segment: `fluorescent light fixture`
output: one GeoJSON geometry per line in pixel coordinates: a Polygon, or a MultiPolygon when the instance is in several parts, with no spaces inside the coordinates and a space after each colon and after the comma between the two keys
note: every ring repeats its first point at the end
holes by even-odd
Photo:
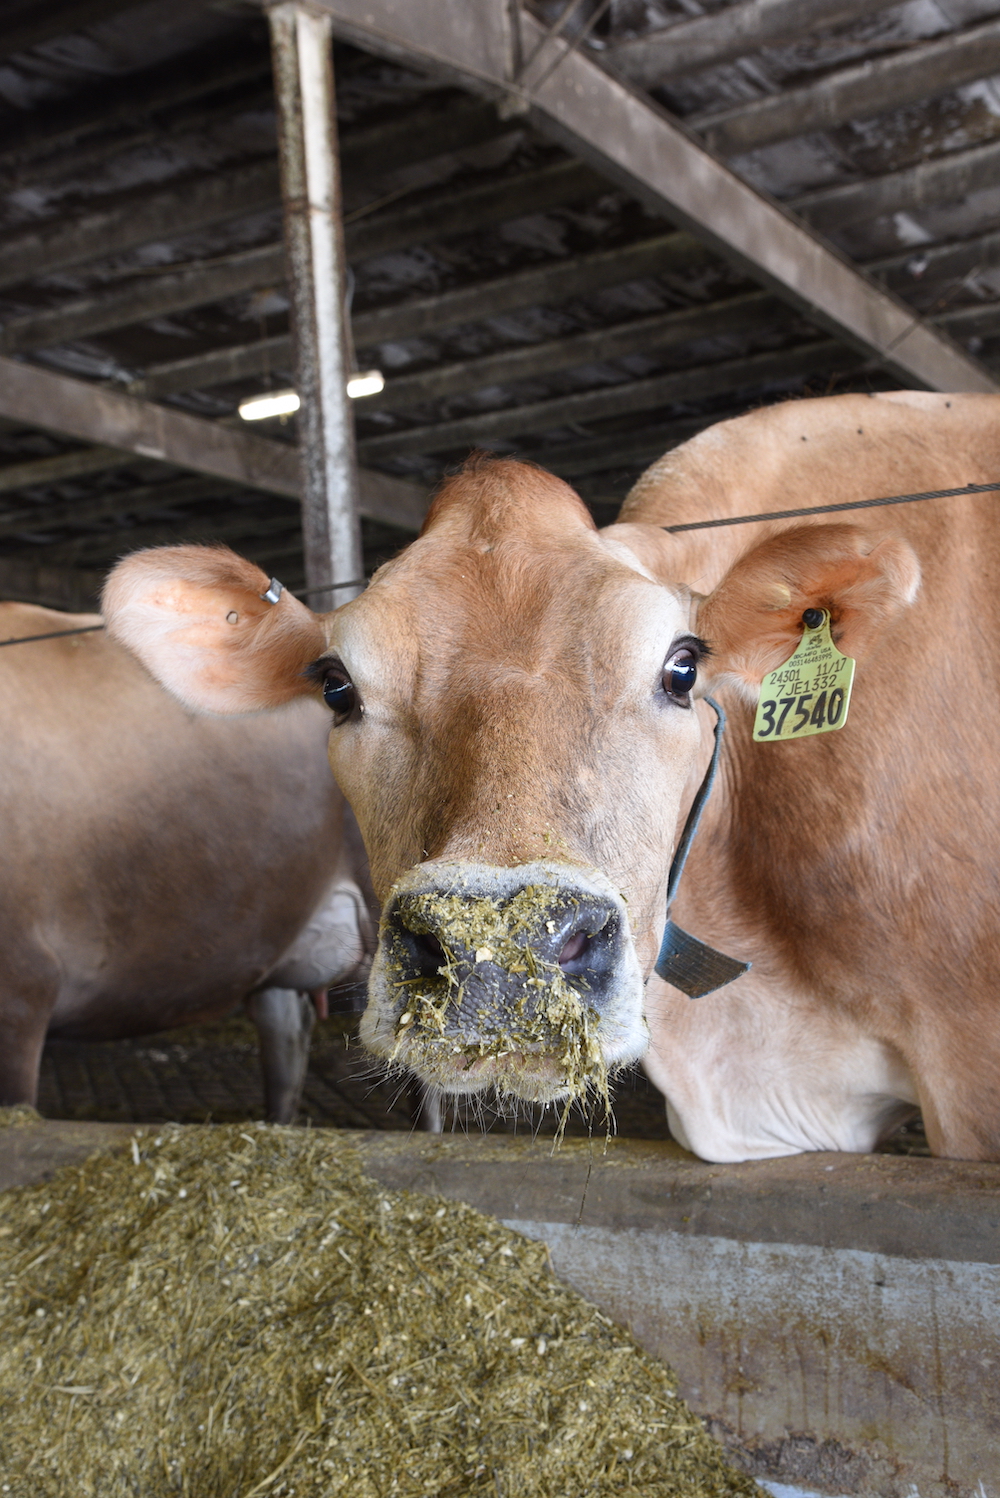
{"type": "Polygon", "coordinates": [[[382,391],[385,385],[385,381],[381,372],[375,369],[354,374],[349,377],[347,383],[347,393],[350,398],[354,399],[376,394],[382,391]]]}
{"type": "MultiPolygon", "coordinates": [[[[300,408],[300,401],[297,391],[289,389],[250,397],[240,403],[238,409],[240,417],[247,421],[263,420],[292,414],[300,408]]],[[[347,379],[347,395],[354,399],[379,393],[385,386],[384,377],[379,370],[373,369],[352,375],[347,379]]]]}
{"type": "Polygon", "coordinates": [[[247,421],[263,420],[268,418],[292,414],[299,409],[300,403],[298,393],[294,390],[284,390],[247,398],[239,404],[238,411],[241,418],[247,421]]]}

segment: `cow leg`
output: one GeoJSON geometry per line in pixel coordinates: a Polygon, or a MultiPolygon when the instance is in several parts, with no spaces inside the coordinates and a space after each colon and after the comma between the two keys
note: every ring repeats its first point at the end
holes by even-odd
{"type": "Polygon", "coordinates": [[[960,1068],[948,1076],[921,1077],[919,1090],[922,1116],[929,1145],[933,1156],[972,1161],[1000,1161],[1000,1072],[987,1052],[982,1065],[970,1064],[972,1053],[970,1047],[960,1068]]]}
{"type": "Polygon", "coordinates": [[[252,994],[247,1000],[247,1010],[258,1032],[267,1121],[286,1124],[294,1122],[298,1111],[308,1063],[310,1040],[315,1014],[310,997],[294,989],[268,988],[252,994]]]}
{"type": "Polygon", "coordinates": [[[36,1105],[40,1061],[55,994],[13,995],[7,992],[0,996],[0,1106],[36,1105]]]}

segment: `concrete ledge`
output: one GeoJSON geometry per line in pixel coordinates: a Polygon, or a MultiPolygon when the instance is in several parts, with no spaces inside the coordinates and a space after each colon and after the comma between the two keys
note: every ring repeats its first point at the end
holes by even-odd
{"type": "Polygon", "coordinates": [[[137,1126],[124,1124],[83,1123],[66,1121],[46,1120],[37,1125],[7,1127],[0,1134],[0,1190],[44,1180],[61,1167],[84,1159],[95,1151],[125,1144],[136,1131],[137,1126]]]}
{"type": "MultiPolygon", "coordinates": [[[[545,1141],[329,1131],[330,1148],[358,1148],[370,1173],[389,1187],[433,1192],[469,1202],[548,1244],[556,1272],[633,1331],[641,1343],[677,1369],[684,1394],[756,1475],[820,1492],[879,1498],[1000,1498],[1000,1166],[882,1156],[812,1155],[738,1166],[705,1165],[669,1143],[569,1140],[555,1153],[545,1141]]],[[[129,1139],[133,1126],[49,1122],[0,1133],[0,1188],[42,1178],[60,1165],[129,1139]]]]}
{"type": "Polygon", "coordinates": [[[812,1154],[739,1165],[707,1165],[670,1142],[618,1140],[566,1140],[555,1153],[547,1141],[362,1133],[358,1138],[372,1172],[396,1186],[457,1196],[496,1215],[602,1227],[613,1231],[644,1230],[768,1243],[810,1244],[826,1248],[850,1248],[909,1257],[1000,1264],[1000,1166],[880,1155],[812,1154]]]}

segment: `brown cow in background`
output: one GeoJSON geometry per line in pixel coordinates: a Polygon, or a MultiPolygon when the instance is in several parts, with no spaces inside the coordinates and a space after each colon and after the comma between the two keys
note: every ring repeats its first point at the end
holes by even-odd
{"type": "MultiPolygon", "coordinates": [[[[293,704],[276,714],[238,721],[193,714],[166,695],[127,652],[100,631],[4,647],[0,662],[0,1104],[35,1103],[40,1052],[46,1036],[101,1040],[151,1033],[220,1016],[244,999],[260,1036],[267,1116],[286,1123],[295,1116],[306,1067],[314,1007],[308,995],[367,970],[368,913],[356,878],[358,857],[343,840],[344,803],[326,764],[327,712],[313,701],[293,704]]],[[[99,619],[6,602],[0,605],[0,640],[100,624],[99,619]]]]}
{"type": "Polygon", "coordinates": [[[360,821],[384,914],[363,1032],[369,1046],[453,1093],[488,1087],[545,1100],[567,1092],[570,1047],[593,1073],[643,1054],[680,1139],[708,1159],[733,1160],[819,1149],[866,1150],[919,1104],[936,1154],[1000,1159],[1000,888],[1000,783],[993,758],[1000,676],[1000,500],[988,495],[669,536],[671,523],[1000,480],[1000,398],[907,394],[792,402],[714,427],[664,459],[637,485],[619,524],[600,533],[568,486],[527,464],[477,461],[442,487],[419,539],[378,574],[364,596],[321,617],[286,595],[271,608],[260,570],[223,550],[168,547],[121,563],[107,589],[108,624],[182,701],[206,711],[245,712],[323,695],[331,710],[330,761],[360,821]],[[828,610],[840,649],[859,662],[849,722],[839,731],[797,742],[754,744],[750,730],[761,677],[792,655],[812,610],[828,610]],[[692,1002],[654,976],[672,846],[710,755],[712,712],[697,700],[707,687],[730,711],[720,773],[673,912],[688,931],[754,966],[730,986],[692,1002]]]}

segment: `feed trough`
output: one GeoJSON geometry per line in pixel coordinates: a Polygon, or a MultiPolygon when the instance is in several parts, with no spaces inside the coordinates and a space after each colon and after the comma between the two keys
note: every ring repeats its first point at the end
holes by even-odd
{"type": "MultiPolygon", "coordinates": [[[[886,1156],[815,1155],[737,1166],[706,1165],[664,1142],[566,1140],[559,1148],[528,1140],[321,1132],[331,1151],[356,1148],[363,1170],[385,1189],[427,1192],[475,1206],[547,1247],[556,1273],[679,1374],[679,1392],[731,1451],[735,1464],[784,1490],[890,1498],[991,1498],[1000,1493],[1000,1411],[995,1374],[1000,1361],[1000,1167],[886,1156]]],[[[0,1185],[33,1181],[99,1147],[131,1141],[132,1126],[45,1122],[4,1132],[0,1144],[0,1185]]]]}

